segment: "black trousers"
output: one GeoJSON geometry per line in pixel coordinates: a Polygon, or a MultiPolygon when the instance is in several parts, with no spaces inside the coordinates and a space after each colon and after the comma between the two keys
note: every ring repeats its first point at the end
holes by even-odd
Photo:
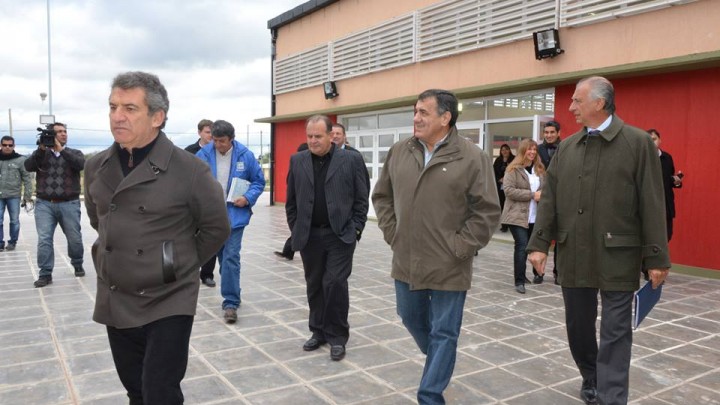
{"type": "Polygon", "coordinates": [[[184,398],[180,385],[187,369],[189,344],[194,316],[180,315],[164,318],[136,328],[120,329],[106,326],[111,350],[118,375],[127,392],[130,405],[168,405],[183,404],[184,398]]]}
{"type": "Polygon", "coordinates": [[[213,273],[216,263],[216,257],[214,254],[206,263],[201,266],[200,275],[200,279],[202,280],[209,279],[213,279],[214,277],[213,273]]]}
{"type": "Polygon", "coordinates": [[[588,288],[562,288],[566,314],[566,324],[569,346],[583,379],[596,381],[599,403],[605,405],[613,405],[628,404],[629,373],[632,343],[632,308],[633,292],[600,291],[602,305],[599,347],[596,338],[596,323],[598,299],[598,289],[588,288]]]}
{"type": "Polygon", "coordinates": [[[290,236],[286,241],[283,247],[282,252],[283,255],[291,259],[294,258],[294,253],[295,253],[292,249],[291,243],[292,239],[290,236]]]}
{"type": "Polygon", "coordinates": [[[352,270],[352,261],[356,243],[347,244],[338,238],[330,228],[312,228],[307,244],[300,252],[304,267],[307,286],[307,297],[310,311],[309,318],[309,328],[314,337],[328,341],[332,345],[345,345],[349,337],[349,326],[348,322],[349,302],[348,279],[352,270]]]}

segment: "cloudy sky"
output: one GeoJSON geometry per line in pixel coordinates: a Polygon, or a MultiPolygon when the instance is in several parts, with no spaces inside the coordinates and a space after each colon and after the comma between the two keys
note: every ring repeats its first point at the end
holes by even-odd
{"type": "MultiPolygon", "coordinates": [[[[168,90],[170,103],[166,133],[179,146],[183,147],[197,140],[197,122],[202,118],[227,120],[234,125],[240,141],[246,144],[249,125],[249,145],[257,154],[260,150],[260,131],[266,145],[269,141],[269,125],[253,123],[254,118],[270,116],[270,35],[266,21],[305,2],[299,0],[50,0],[53,115],[68,126],[69,145],[88,152],[106,148],[112,141],[108,123],[108,97],[112,78],[121,71],[140,70],[157,74],[168,90]]],[[[0,0],[0,136],[9,134],[9,109],[11,109],[13,133],[20,153],[29,153],[35,146],[39,115],[48,113],[49,100],[41,101],[40,92],[48,93],[47,0],[0,0]]]]}

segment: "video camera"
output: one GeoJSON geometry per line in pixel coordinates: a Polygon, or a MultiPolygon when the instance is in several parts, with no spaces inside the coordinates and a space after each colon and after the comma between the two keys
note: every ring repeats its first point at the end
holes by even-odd
{"type": "Polygon", "coordinates": [[[42,145],[51,148],[55,146],[55,141],[56,133],[53,128],[54,124],[47,124],[45,130],[38,126],[37,130],[41,133],[38,134],[38,145],[42,145]]]}

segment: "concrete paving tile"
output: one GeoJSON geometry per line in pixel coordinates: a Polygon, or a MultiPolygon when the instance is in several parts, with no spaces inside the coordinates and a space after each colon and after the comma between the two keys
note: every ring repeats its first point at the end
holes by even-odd
{"type": "Polygon", "coordinates": [[[245,305],[250,305],[260,313],[270,316],[275,312],[294,309],[303,308],[303,306],[299,305],[296,300],[282,297],[276,299],[257,302],[251,302],[245,305]]]}
{"type": "Polygon", "coordinates": [[[376,399],[392,392],[392,389],[388,385],[380,383],[362,373],[358,372],[327,379],[316,382],[315,386],[337,404],[347,404],[360,401],[366,401],[376,399]]]}
{"type": "Polygon", "coordinates": [[[505,404],[510,405],[533,405],[542,404],[565,405],[575,405],[584,403],[578,398],[573,398],[550,388],[545,388],[538,390],[504,401],[505,404]]]}
{"type": "Polygon", "coordinates": [[[666,376],[683,379],[689,379],[697,376],[711,370],[712,368],[665,354],[660,353],[639,360],[634,364],[640,367],[650,370],[657,370],[657,372],[666,376]]]}
{"type": "Polygon", "coordinates": [[[115,367],[112,355],[109,349],[108,350],[84,355],[70,357],[66,359],[67,366],[72,375],[76,376],[89,373],[102,372],[102,371],[115,370],[115,367]]]}
{"type": "Polygon", "coordinates": [[[631,364],[629,384],[633,393],[637,392],[637,396],[645,396],[672,386],[682,383],[682,379],[661,373],[660,370],[650,370],[631,364]]]}
{"type": "Polygon", "coordinates": [[[214,370],[199,356],[195,355],[191,355],[188,359],[188,365],[186,370],[185,377],[187,379],[202,377],[215,374],[215,370],[214,370]]]}
{"type": "Polygon", "coordinates": [[[689,317],[687,318],[679,319],[671,323],[673,324],[683,326],[688,328],[710,333],[715,334],[720,334],[720,322],[710,320],[706,320],[699,317],[689,317]]]}
{"type": "Polygon", "coordinates": [[[366,369],[399,362],[405,360],[404,356],[385,347],[373,345],[353,349],[352,351],[348,350],[347,353],[346,360],[362,369],[366,369]]]}
{"type": "Polygon", "coordinates": [[[423,365],[418,362],[407,360],[397,363],[389,364],[365,370],[366,373],[373,376],[377,379],[383,381],[387,384],[400,391],[417,387],[421,378],[423,370],[423,365]]]}
{"type": "Polygon", "coordinates": [[[348,318],[349,325],[354,329],[381,324],[388,322],[388,321],[382,318],[377,317],[370,313],[356,310],[355,311],[351,311],[348,318]]]}
{"type": "Polygon", "coordinates": [[[525,380],[520,377],[498,368],[491,369],[464,376],[457,379],[461,383],[496,400],[502,400],[516,396],[541,387],[538,384],[525,380]]]}
{"type": "Polygon", "coordinates": [[[52,359],[37,362],[13,364],[8,366],[0,367],[0,389],[4,389],[9,388],[15,385],[33,384],[39,382],[49,380],[56,380],[64,377],[64,372],[58,360],[52,359]]]}
{"type": "Polygon", "coordinates": [[[646,332],[643,328],[633,333],[633,346],[641,346],[656,351],[665,350],[682,345],[683,341],[651,333],[649,329],[646,332]]]}
{"type": "Polygon", "coordinates": [[[509,324],[510,320],[506,319],[503,321],[493,321],[470,326],[467,329],[475,333],[482,335],[491,339],[500,340],[512,337],[529,332],[526,330],[509,324]]]}
{"type": "Polygon", "coordinates": [[[270,326],[248,329],[243,331],[242,334],[245,338],[255,344],[259,344],[302,338],[302,336],[295,330],[282,325],[275,325],[271,324],[270,326]]]}
{"type": "Polygon", "coordinates": [[[512,317],[518,315],[514,310],[505,306],[495,305],[489,305],[485,304],[484,306],[472,308],[471,312],[488,318],[496,321],[512,317]]]}
{"type": "Polygon", "coordinates": [[[401,339],[407,337],[408,333],[405,328],[397,324],[388,324],[383,324],[356,329],[356,333],[366,337],[369,339],[379,342],[401,339]]]}
{"type": "Polygon", "coordinates": [[[190,344],[193,349],[197,352],[204,353],[209,353],[232,348],[246,347],[251,344],[237,335],[237,333],[230,331],[218,331],[217,333],[200,336],[191,335],[190,344]]]}
{"type": "Polygon", "coordinates": [[[111,370],[95,373],[81,375],[73,378],[74,384],[81,402],[101,398],[112,395],[122,394],[126,394],[126,391],[122,385],[115,370],[111,370]]]}
{"type": "Polygon", "coordinates": [[[275,391],[269,392],[265,392],[247,396],[246,399],[250,404],[255,405],[299,404],[314,404],[312,405],[333,404],[328,398],[323,396],[318,392],[306,386],[291,386],[275,391]]]}
{"type": "Polygon", "coordinates": [[[273,364],[230,372],[224,375],[228,382],[244,395],[251,394],[260,391],[264,391],[276,389],[295,384],[299,384],[301,381],[284,368],[273,364]]]}
{"type": "MultiPolygon", "coordinates": [[[[495,366],[491,364],[478,359],[472,356],[468,355],[461,351],[458,351],[457,355],[456,360],[453,376],[459,376],[476,372],[492,368],[495,366]]],[[[420,361],[418,362],[422,365],[424,365],[424,362],[420,361]]]]}
{"type": "Polygon", "coordinates": [[[18,319],[4,320],[0,321],[0,331],[31,331],[39,329],[44,329],[48,328],[49,324],[48,319],[44,316],[37,316],[38,314],[36,312],[35,316],[18,319]]]}
{"type": "Polygon", "coordinates": [[[541,318],[536,316],[528,315],[521,315],[505,319],[501,322],[517,327],[518,327],[530,332],[537,332],[542,330],[547,329],[561,325],[560,323],[541,318]]]}
{"type": "Polygon", "coordinates": [[[443,395],[447,403],[463,405],[479,405],[496,403],[493,399],[461,383],[451,380],[451,381],[443,395]]]}
{"type": "Polygon", "coordinates": [[[210,364],[221,372],[236,370],[249,367],[263,365],[269,362],[271,360],[267,356],[255,348],[249,347],[245,347],[241,348],[237,348],[211,353],[204,356],[210,364]]]}
{"type": "Polygon", "coordinates": [[[536,354],[540,355],[568,348],[567,342],[558,340],[552,337],[548,337],[543,334],[543,332],[538,332],[536,333],[532,333],[506,339],[502,342],[514,347],[519,347],[524,348],[536,354]]]}
{"type": "Polygon", "coordinates": [[[504,370],[511,372],[524,378],[532,381],[539,382],[544,385],[552,385],[572,378],[576,376],[577,372],[575,367],[570,367],[566,364],[554,361],[547,358],[532,358],[527,360],[503,366],[504,370]]]}
{"type": "Polygon", "coordinates": [[[273,323],[273,321],[270,317],[260,314],[254,314],[246,315],[241,308],[238,312],[238,321],[232,327],[243,330],[245,329],[264,326],[273,323]]]}
{"type": "Polygon", "coordinates": [[[713,350],[700,346],[692,344],[688,344],[677,348],[666,351],[665,353],[669,355],[696,362],[714,368],[720,366],[720,351],[713,350]]]}
{"type": "Polygon", "coordinates": [[[655,395],[658,398],[673,404],[685,404],[720,405],[720,395],[716,392],[711,391],[693,384],[685,384],[655,395]]]}
{"type": "Polygon", "coordinates": [[[235,398],[239,395],[233,388],[216,376],[209,376],[195,379],[186,379],[182,381],[181,386],[186,403],[191,404],[200,404],[218,401],[218,400],[235,398]]]}
{"type": "Polygon", "coordinates": [[[385,343],[384,345],[389,348],[401,354],[410,359],[422,359],[423,365],[425,360],[425,356],[419,349],[413,338],[409,336],[409,332],[405,338],[390,342],[385,343]]]}
{"type": "Polygon", "coordinates": [[[720,392],[720,371],[716,369],[716,371],[711,372],[696,379],[692,381],[693,383],[704,387],[713,391],[720,392]]]}
{"type": "Polygon", "coordinates": [[[397,310],[395,306],[385,308],[372,310],[368,311],[368,312],[377,317],[391,323],[395,323],[400,322],[400,318],[398,314],[397,315],[397,310]]]}
{"type": "Polygon", "coordinates": [[[351,307],[366,311],[371,311],[381,309],[391,308],[395,309],[395,302],[387,299],[379,298],[375,296],[372,296],[368,298],[360,299],[355,299],[351,296],[350,303],[351,307]]]}
{"type": "Polygon", "coordinates": [[[58,314],[53,314],[52,321],[55,327],[60,327],[80,324],[87,323],[92,321],[93,309],[92,308],[84,310],[80,310],[73,312],[66,312],[58,314]]]}
{"type": "Polygon", "coordinates": [[[387,395],[383,396],[366,401],[355,403],[355,405],[375,405],[379,404],[388,405],[409,405],[416,404],[417,401],[401,393],[394,393],[387,395]]]}
{"type": "Polygon", "coordinates": [[[87,322],[87,323],[65,326],[60,326],[55,328],[57,338],[61,341],[101,336],[107,336],[107,331],[106,326],[93,322],[87,322]]]}
{"type": "Polygon", "coordinates": [[[693,343],[695,344],[715,350],[720,350],[720,335],[713,335],[713,336],[703,339],[701,339],[693,343]]]}
{"type": "Polygon", "coordinates": [[[671,404],[665,401],[652,397],[647,397],[639,399],[632,401],[634,400],[629,400],[629,403],[633,405],[678,405],[676,404],[671,404]]]}
{"type": "MultiPolygon", "coordinates": [[[[0,320],[22,319],[26,317],[30,317],[42,315],[44,316],[45,314],[41,306],[39,304],[38,306],[39,300],[37,299],[34,300],[34,304],[23,307],[15,308],[10,308],[4,307],[6,302],[3,296],[3,299],[0,299],[0,303],[3,307],[0,311],[0,320]]],[[[7,333],[9,330],[0,329],[0,334],[7,333]]]]}
{"type": "Polygon", "coordinates": [[[257,347],[269,356],[280,362],[284,362],[305,357],[307,353],[303,351],[302,347],[306,339],[305,337],[301,339],[291,339],[283,341],[273,342],[258,345],[257,347]]]}
{"type": "Polygon", "coordinates": [[[647,332],[667,337],[685,342],[688,342],[704,338],[710,335],[711,333],[700,331],[702,330],[693,329],[671,323],[664,323],[658,325],[646,328],[647,332]]]}
{"type": "Polygon", "coordinates": [[[129,401],[126,393],[117,393],[112,395],[99,398],[91,399],[84,400],[79,402],[79,404],[84,405],[112,405],[123,404],[129,401]]]}
{"type": "Polygon", "coordinates": [[[329,356],[329,349],[325,348],[310,352],[303,352],[306,354],[303,357],[285,362],[284,365],[297,376],[307,381],[314,381],[346,373],[355,372],[356,368],[348,362],[342,361],[332,361],[329,356]]]}
{"type": "Polygon", "coordinates": [[[65,379],[57,379],[59,380],[37,382],[33,384],[29,384],[0,391],[0,404],[40,404],[44,405],[67,404],[71,399],[65,379]]]}
{"type": "Polygon", "coordinates": [[[464,326],[461,330],[460,335],[458,341],[458,349],[461,350],[464,348],[474,346],[485,343],[491,341],[491,339],[476,333],[470,331],[466,328],[464,326]]]}
{"type": "Polygon", "coordinates": [[[0,367],[4,367],[14,365],[21,363],[26,363],[52,359],[57,359],[58,356],[54,346],[48,342],[26,346],[20,346],[0,349],[0,367]]]}
{"type": "Polygon", "coordinates": [[[109,350],[109,342],[106,334],[92,337],[58,342],[60,348],[65,356],[76,356],[109,350]]]}
{"type": "Polygon", "coordinates": [[[464,352],[469,355],[494,365],[502,365],[517,362],[532,357],[530,353],[525,352],[514,347],[498,342],[491,342],[489,343],[480,345],[464,349],[464,352]]]}

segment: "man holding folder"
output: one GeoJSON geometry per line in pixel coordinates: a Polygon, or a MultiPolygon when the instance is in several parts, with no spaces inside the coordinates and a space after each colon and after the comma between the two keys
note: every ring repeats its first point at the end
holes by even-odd
{"type": "Polygon", "coordinates": [[[562,142],[548,169],[534,229],[528,246],[529,260],[542,275],[552,239],[558,242],[557,261],[565,306],[567,331],[570,350],[583,378],[579,397],[588,404],[618,405],[627,403],[632,339],[632,299],[639,286],[641,269],[648,269],[653,288],[657,288],[666,278],[670,264],[665,234],[663,186],[656,148],[643,130],[625,124],[615,113],[614,88],[606,78],[591,77],[578,82],[569,110],[585,128],[562,142]],[[599,290],[602,301],[599,347],[596,337],[597,300],[599,290]]]}
{"type": "Polygon", "coordinates": [[[220,263],[221,279],[221,293],[224,299],[222,304],[223,316],[226,322],[231,324],[237,322],[237,309],[241,304],[240,269],[240,251],[244,229],[249,223],[252,212],[251,208],[263,192],[265,185],[265,179],[261,168],[253,153],[246,147],[235,140],[235,134],[234,127],[228,121],[218,120],[213,123],[212,128],[213,142],[204,146],[196,155],[210,166],[213,175],[220,184],[226,197],[226,207],[231,229],[231,234],[217,255],[220,263]]]}

